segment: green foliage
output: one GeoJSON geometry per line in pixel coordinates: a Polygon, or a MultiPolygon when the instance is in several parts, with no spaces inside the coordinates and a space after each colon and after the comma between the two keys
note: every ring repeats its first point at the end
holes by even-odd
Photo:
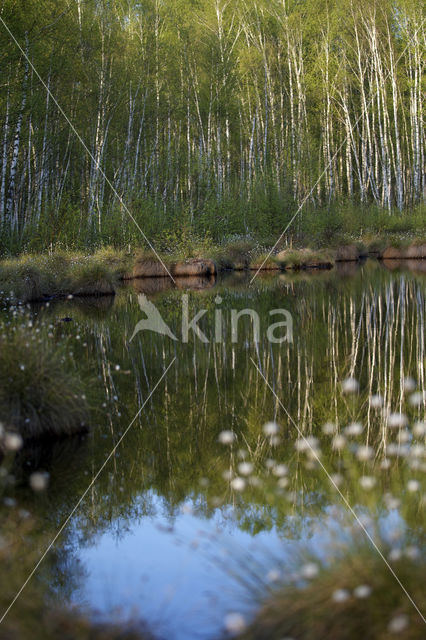
{"type": "Polygon", "coordinates": [[[289,230],[294,241],[306,239],[322,247],[328,238],[363,231],[413,233],[426,223],[411,211],[422,202],[421,168],[412,150],[424,144],[415,131],[421,130],[413,114],[421,112],[421,87],[412,80],[422,75],[418,17],[422,12],[419,0],[376,3],[366,14],[360,2],[310,3],[253,0],[210,3],[203,1],[80,2],[65,6],[64,0],[4,0],[1,15],[85,143],[85,149],[34,73],[30,74],[23,55],[4,28],[0,29],[0,60],[4,80],[0,89],[0,204],[1,218],[0,255],[53,250],[93,251],[106,245],[122,248],[141,244],[140,232],[125,207],[148,238],[168,252],[175,242],[180,256],[195,255],[207,232],[216,244],[229,235],[252,233],[264,245],[283,231],[302,202],[304,208],[289,230]],[[367,161],[361,154],[367,136],[372,176],[359,177],[367,161]],[[383,173],[387,147],[391,194],[386,197],[383,173]],[[375,78],[379,68],[389,71],[377,89],[375,78]],[[402,204],[398,199],[398,161],[403,185],[402,204]],[[383,119],[388,122],[385,149],[380,133],[383,119]],[[391,76],[394,63],[397,88],[395,106],[391,76]],[[369,121],[363,111],[362,91],[366,91],[369,121]],[[351,126],[351,148],[346,147],[347,126],[351,126]],[[372,50],[377,37],[377,57],[372,50]],[[13,204],[7,204],[11,188],[13,204]]]}

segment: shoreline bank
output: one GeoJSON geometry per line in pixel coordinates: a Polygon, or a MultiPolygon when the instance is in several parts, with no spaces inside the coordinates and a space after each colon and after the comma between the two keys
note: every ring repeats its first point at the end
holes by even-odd
{"type": "Polygon", "coordinates": [[[335,248],[312,249],[288,247],[272,253],[266,249],[251,245],[247,241],[213,249],[206,256],[176,257],[166,254],[160,256],[161,260],[152,252],[137,251],[127,253],[109,248],[88,256],[59,254],[47,256],[27,255],[0,262],[0,300],[6,304],[42,302],[59,299],[110,296],[115,295],[116,290],[123,282],[142,279],[169,278],[183,281],[187,278],[214,278],[217,274],[227,272],[274,272],[332,270],[338,263],[356,263],[368,258],[382,261],[391,268],[406,264],[423,264],[426,259],[426,241],[422,238],[401,246],[372,242],[366,246],[361,243],[343,244],[335,248]]]}

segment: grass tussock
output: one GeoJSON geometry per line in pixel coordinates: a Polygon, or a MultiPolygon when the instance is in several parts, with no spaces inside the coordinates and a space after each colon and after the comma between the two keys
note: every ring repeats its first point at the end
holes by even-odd
{"type": "Polygon", "coordinates": [[[170,256],[164,256],[160,261],[157,255],[153,251],[140,249],[136,252],[132,274],[133,277],[167,277],[172,267],[173,262],[170,256]]]}
{"type": "Polygon", "coordinates": [[[287,249],[280,252],[276,257],[285,269],[294,269],[294,270],[306,268],[330,268],[334,264],[336,255],[334,250],[328,249],[320,249],[316,250],[310,249],[287,249]]]}
{"type": "Polygon", "coordinates": [[[280,270],[281,266],[279,260],[273,255],[267,252],[263,252],[258,255],[254,256],[250,261],[249,268],[251,270],[256,270],[261,269],[267,271],[276,270],[280,270]]]}
{"type": "MultiPolygon", "coordinates": [[[[368,549],[339,557],[330,567],[321,569],[317,577],[302,586],[286,586],[273,592],[264,603],[252,624],[239,636],[240,640],[280,640],[285,637],[309,640],[320,638],[331,640],[391,640],[397,636],[406,640],[419,640],[424,637],[424,623],[379,555],[368,549]]],[[[424,562],[405,559],[395,562],[394,570],[420,610],[425,611],[426,602],[423,579],[425,567],[424,562]]]]}
{"type": "Polygon", "coordinates": [[[50,343],[48,338],[42,338],[30,324],[14,328],[2,327],[0,337],[0,419],[6,430],[18,432],[24,439],[37,438],[47,435],[60,437],[83,431],[88,420],[89,410],[83,387],[66,350],[66,340],[60,346],[50,343]]]}
{"type": "Polygon", "coordinates": [[[0,264],[0,299],[11,302],[29,302],[70,295],[113,295],[117,283],[129,269],[130,257],[123,252],[104,249],[92,255],[86,256],[78,254],[59,253],[51,255],[34,255],[26,254],[14,259],[3,260],[0,264]]]}
{"type": "Polygon", "coordinates": [[[223,270],[227,269],[244,270],[249,268],[250,261],[256,249],[256,243],[252,240],[248,238],[242,238],[229,241],[217,248],[213,254],[213,258],[216,262],[219,269],[223,270]]]}

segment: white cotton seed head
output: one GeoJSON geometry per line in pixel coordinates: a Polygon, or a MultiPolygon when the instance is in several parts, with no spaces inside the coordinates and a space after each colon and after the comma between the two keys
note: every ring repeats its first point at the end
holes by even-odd
{"type": "Polygon", "coordinates": [[[359,383],[355,378],[349,377],[342,381],[342,389],[343,393],[347,394],[351,394],[358,393],[359,389],[359,383]]]}
{"type": "Polygon", "coordinates": [[[410,451],[410,455],[414,458],[421,458],[424,456],[425,452],[425,447],[421,444],[415,444],[411,446],[410,451]]]}
{"type": "Polygon", "coordinates": [[[371,595],[372,591],[371,587],[368,585],[359,585],[359,586],[355,588],[353,593],[356,598],[363,599],[367,598],[371,595]]]}
{"type": "Polygon", "coordinates": [[[405,443],[409,441],[411,437],[410,438],[410,434],[408,430],[402,430],[404,431],[400,431],[398,435],[398,442],[403,443],[405,443]]]}
{"type": "Polygon", "coordinates": [[[345,448],[347,442],[346,438],[342,435],[339,434],[335,436],[334,437],[332,441],[332,448],[335,450],[339,451],[345,448]]]}
{"type": "Polygon", "coordinates": [[[418,407],[426,403],[426,392],[418,392],[411,394],[409,397],[409,404],[415,407],[418,407]]]}
{"type": "Polygon", "coordinates": [[[253,472],[254,468],[253,464],[249,462],[243,462],[238,465],[238,470],[240,474],[245,476],[249,475],[253,472]]]}
{"type": "Polygon", "coordinates": [[[391,494],[385,494],[384,498],[387,508],[391,510],[399,508],[401,503],[399,499],[395,497],[391,494]]]}
{"type": "Polygon", "coordinates": [[[394,443],[389,443],[385,448],[386,455],[391,456],[396,456],[400,453],[400,448],[398,444],[394,443]]]}
{"type": "Polygon", "coordinates": [[[358,459],[361,461],[367,461],[372,459],[374,455],[374,450],[372,447],[366,446],[359,446],[356,453],[358,459]]]}
{"type": "Polygon", "coordinates": [[[39,471],[31,474],[29,480],[30,487],[36,492],[40,492],[46,490],[48,486],[49,482],[49,473],[43,471],[39,471]]]}
{"type": "Polygon", "coordinates": [[[388,631],[393,634],[399,634],[407,628],[409,624],[409,619],[407,615],[403,614],[398,615],[393,617],[389,623],[388,627],[388,631]]]}
{"type": "Polygon", "coordinates": [[[390,561],[394,562],[400,560],[402,556],[402,553],[400,549],[399,549],[396,548],[391,550],[388,557],[390,561]]]}
{"type": "Polygon", "coordinates": [[[277,484],[279,488],[284,489],[288,486],[289,482],[288,478],[286,477],[281,477],[277,482],[277,484]]]}
{"type": "Polygon", "coordinates": [[[306,579],[312,579],[316,577],[319,573],[319,568],[317,564],[313,563],[307,563],[302,567],[300,572],[301,576],[302,577],[306,579]]]}
{"type": "Polygon", "coordinates": [[[413,545],[409,545],[404,551],[404,555],[411,560],[414,561],[420,558],[421,554],[419,548],[413,545]]]}
{"type": "Polygon", "coordinates": [[[288,473],[288,469],[287,465],[283,464],[277,464],[277,465],[273,467],[272,472],[275,476],[280,477],[284,476],[288,473]]]}
{"type": "Polygon", "coordinates": [[[393,413],[392,413],[388,416],[387,425],[390,428],[401,428],[406,427],[408,423],[408,419],[406,415],[402,413],[397,412],[393,413]]]}
{"type": "Polygon", "coordinates": [[[341,474],[337,473],[330,475],[330,479],[334,485],[339,486],[343,483],[343,477],[341,474]]]}
{"type": "Polygon", "coordinates": [[[405,377],[402,382],[402,387],[404,392],[407,393],[414,392],[416,388],[416,384],[415,380],[411,377],[405,377]]]}
{"type": "Polygon", "coordinates": [[[426,422],[424,421],[418,421],[414,423],[413,428],[413,435],[417,437],[422,437],[426,435],[426,422]]]}
{"type": "Polygon", "coordinates": [[[337,429],[337,425],[335,423],[331,422],[327,422],[323,425],[322,430],[325,435],[331,435],[335,433],[337,429]]]}
{"type": "Polygon", "coordinates": [[[270,421],[272,422],[268,422],[263,425],[263,431],[266,436],[274,436],[278,434],[280,430],[280,426],[275,422],[270,421]]]}
{"type": "Polygon", "coordinates": [[[297,439],[295,443],[295,449],[301,452],[312,450],[317,450],[319,442],[317,438],[312,436],[308,436],[306,437],[302,437],[297,439]]]}
{"type": "Polygon", "coordinates": [[[420,484],[417,480],[411,479],[413,480],[409,480],[407,484],[407,488],[409,492],[415,492],[419,490],[420,488],[420,484]]]}
{"type": "Polygon", "coordinates": [[[362,476],[359,480],[359,482],[362,488],[367,491],[373,489],[376,484],[376,478],[373,476],[362,476]]]}
{"type": "Polygon", "coordinates": [[[17,451],[21,449],[23,445],[23,440],[20,434],[12,432],[6,432],[4,436],[4,445],[7,451],[17,451]]]}
{"type": "Polygon", "coordinates": [[[226,630],[231,634],[236,635],[242,633],[246,628],[246,624],[244,616],[242,614],[235,612],[231,612],[226,615],[224,622],[226,630]]]}
{"type": "Polygon", "coordinates": [[[375,394],[370,397],[369,402],[371,407],[375,409],[379,409],[383,407],[384,401],[383,396],[379,394],[375,394]]]}
{"type": "Polygon", "coordinates": [[[333,592],[332,597],[333,601],[339,603],[343,602],[349,599],[350,598],[350,594],[348,590],[344,589],[338,589],[333,592]]]}
{"type": "Polygon", "coordinates": [[[363,430],[363,426],[360,422],[355,422],[350,424],[345,428],[345,434],[348,436],[357,436],[361,434],[363,430]]]}
{"type": "Polygon", "coordinates": [[[246,485],[246,481],[242,478],[237,476],[238,477],[233,478],[230,483],[231,487],[236,491],[242,491],[245,489],[246,485]]]}
{"type": "Polygon", "coordinates": [[[280,571],[276,569],[271,569],[267,574],[267,580],[270,582],[277,582],[281,577],[281,573],[280,571]]]}
{"type": "Polygon", "coordinates": [[[235,437],[235,433],[231,430],[225,430],[220,433],[218,437],[218,441],[222,444],[232,444],[233,441],[234,443],[235,437]]]}

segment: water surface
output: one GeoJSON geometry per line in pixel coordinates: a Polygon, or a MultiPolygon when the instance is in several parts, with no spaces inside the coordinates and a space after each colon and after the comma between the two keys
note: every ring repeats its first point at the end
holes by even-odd
{"type": "MultiPolygon", "coordinates": [[[[31,513],[34,521],[11,568],[17,581],[24,579],[34,557],[40,557],[138,411],[142,410],[32,580],[45,599],[81,607],[100,619],[143,618],[155,633],[171,639],[220,637],[226,612],[239,611],[252,616],[257,596],[271,581],[271,571],[285,574],[298,552],[309,550],[325,557],[331,540],[342,539],[354,522],[320,465],[294,447],[297,433],[286,411],[303,434],[321,438],[322,461],[329,472],[344,477],[342,489],[355,510],[390,539],[396,530],[413,545],[420,543],[420,491],[406,491],[407,483],[424,477],[424,463],[393,456],[391,468],[379,470],[389,443],[406,446],[386,429],[386,413],[374,411],[367,400],[373,394],[382,393],[387,409],[406,412],[411,424],[424,418],[424,403],[409,404],[402,380],[411,375],[420,391],[425,391],[425,275],[398,270],[391,273],[374,261],[361,265],[312,274],[261,276],[250,287],[248,274],[233,274],[208,284],[189,282],[171,290],[161,278],[157,284],[139,281],[122,289],[114,299],[75,300],[33,307],[25,312],[42,331],[51,324],[52,341],[68,337],[76,368],[93,378],[88,393],[94,408],[90,434],[53,445],[35,445],[22,451],[14,462],[15,486],[6,483],[3,494],[31,513]],[[141,295],[152,301],[178,340],[142,330],[130,341],[137,323],[145,317],[140,308],[141,295]],[[342,451],[335,451],[320,429],[329,420],[342,428],[355,421],[363,423],[363,433],[342,451]],[[269,343],[266,333],[271,309],[286,309],[293,318],[293,342],[269,343]],[[186,344],[181,338],[182,298],[187,295],[191,318],[202,309],[208,310],[198,324],[209,340],[205,343],[192,335],[186,344]],[[250,318],[240,320],[238,341],[232,342],[230,312],[248,308],[257,311],[261,325],[259,342],[254,342],[250,318]],[[34,495],[27,485],[29,472],[40,467],[50,472],[50,486],[45,493],[34,495]],[[230,480],[241,475],[238,466],[244,459],[255,467],[244,491],[234,490],[230,480]],[[273,419],[281,425],[279,445],[263,434],[262,425],[273,419]],[[360,463],[353,454],[360,443],[374,447],[375,459],[360,463]],[[340,382],[349,377],[359,380],[360,394],[343,396],[340,382]],[[224,429],[237,434],[231,447],[217,440],[224,429]],[[215,341],[217,310],[222,309],[222,341],[215,341]],[[173,358],[173,365],[162,383],[150,398],[153,388],[173,358]],[[277,463],[288,465],[287,481],[276,472],[277,463]],[[287,411],[263,381],[252,361],[256,363],[287,411]],[[375,487],[367,491],[361,478],[374,477],[375,487]]],[[[2,312],[9,322],[22,322],[8,311],[2,312]]],[[[23,615],[18,601],[9,616],[23,615]]]]}

